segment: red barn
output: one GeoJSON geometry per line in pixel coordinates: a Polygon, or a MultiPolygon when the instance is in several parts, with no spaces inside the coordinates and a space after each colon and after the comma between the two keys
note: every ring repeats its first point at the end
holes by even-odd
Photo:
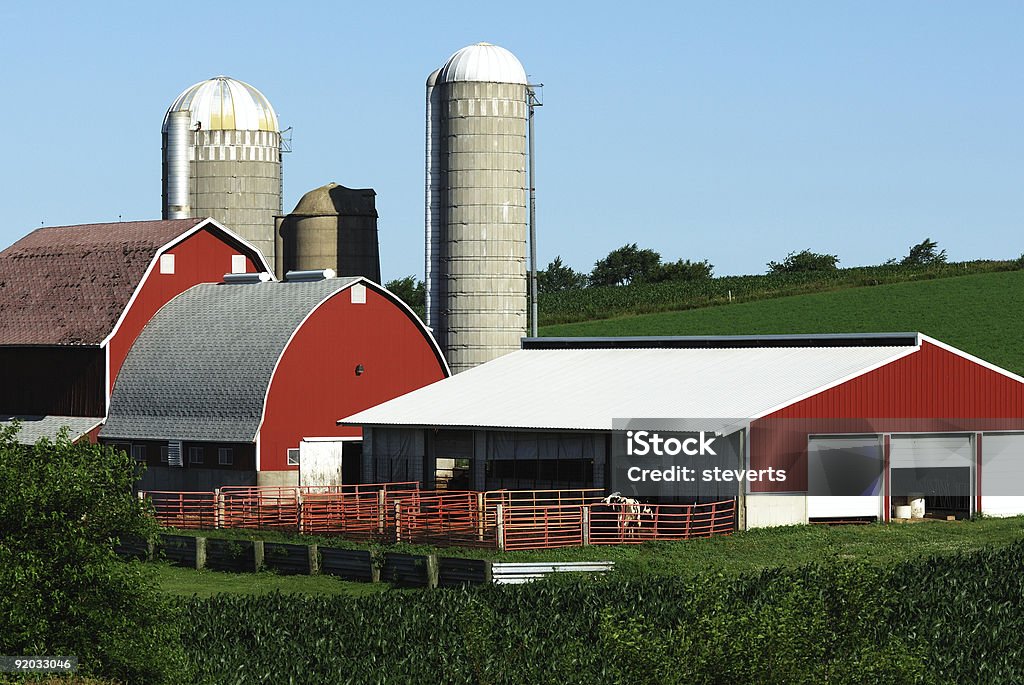
{"type": "MultiPolygon", "coordinates": [[[[175,296],[196,284],[220,281],[225,273],[271,271],[260,251],[211,218],[48,227],[35,230],[0,253],[0,414],[5,418],[18,417],[41,426],[61,423],[61,417],[87,417],[101,420],[106,414],[111,390],[130,347],[153,314],[175,296]]],[[[87,423],[64,421],[75,432],[87,423]]]]}
{"type": "Polygon", "coordinates": [[[525,338],[523,349],[358,414],[342,417],[340,423],[363,427],[365,472],[374,480],[415,480],[434,488],[456,470],[460,481],[477,490],[599,488],[663,504],[736,499],[740,526],[751,527],[841,519],[889,519],[917,506],[941,516],[1024,514],[1024,378],[920,333],[681,337],[675,338],[525,338]],[[625,446],[629,430],[708,431],[724,439],[720,458],[669,455],[661,466],[719,466],[721,477],[689,485],[676,476],[662,480],[662,469],[648,484],[630,480],[628,468],[638,464],[625,446]]]}
{"type": "Polygon", "coordinates": [[[207,490],[226,485],[291,485],[298,484],[300,443],[309,438],[350,438],[351,450],[338,460],[349,473],[348,481],[359,478],[359,428],[337,426],[337,416],[365,409],[448,376],[448,367],[427,328],[401,300],[379,285],[359,276],[302,281],[232,283],[195,286],[172,300],[154,316],[129,353],[113,391],[108,419],[100,434],[101,441],[122,445],[149,464],[140,489],[207,490]]]}

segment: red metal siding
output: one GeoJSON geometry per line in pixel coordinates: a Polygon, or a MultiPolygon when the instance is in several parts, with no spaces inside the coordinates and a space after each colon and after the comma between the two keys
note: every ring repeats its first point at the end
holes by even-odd
{"type": "Polygon", "coordinates": [[[225,274],[231,272],[231,255],[245,254],[247,258],[246,272],[254,272],[258,270],[252,251],[235,244],[214,230],[205,227],[164,253],[175,255],[174,274],[160,274],[159,259],[143,283],[137,297],[131,305],[118,330],[109,343],[109,388],[112,389],[117,375],[135,339],[156,312],[166,303],[182,292],[195,285],[202,283],[220,282],[225,274]]]}
{"type": "Polygon", "coordinates": [[[367,287],[365,304],[352,304],[350,290],[340,292],[317,309],[299,329],[285,351],[272,379],[260,436],[260,470],[297,470],[287,465],[286,449],[297,448],[302,437],[361,436],[360,428],[336,426],[337,420],[429,384],[445,377],[444,369],[426,335],[400,307],[378,292],[367,287]],[[361,376],[355,374],[356,365],[365,367],[361,376]]]}
{"type": "Polygon", "coordinates": [[[789,477],[785,483],[760,483],[751,487],[754,492],[794,492],[806,489],[806,446],[809,433],[968,432],[986,430],[1018,430],[1024,428],[1024,384],[928,342],[924,342],[918,351],[875,370],[787,407],[753,423],[751,427],[751,467],[757,469],[772,467],[787,469],[789,477]]]}

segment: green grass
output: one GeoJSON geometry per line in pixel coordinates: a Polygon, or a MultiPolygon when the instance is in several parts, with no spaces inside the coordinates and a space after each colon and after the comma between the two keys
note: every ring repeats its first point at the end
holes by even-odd
{"type": "MultiPolygon", "coordinates": [[[[720,537],[679,542],[654,542],[641,545],[579,547],[537,551],[498,552],[494,550],[443,548],[414,545],[377,546],[361,545],[376,550],[458,557],[487,558],[497,561],[577,561],[606,560],[615,561],[620,571],[687,576],[708,570],[728,574],[773,567],[793,567],[817,561],[860,560],[873,565],[884,566],[928,555],[940,555],[980,549],[987,546],[1003,546],[1024,538],[1024,518],[987,519],[954,522],[930,521],[913,524],[881,524],[838,526],[808,525],[753,530],[720,537]]],[[[203,586],[233,587],[230,574],[207,572],[201,574],[165,566],[165,572],[186,580],[191,576],[199,577],[203,586]]],[[[270,592],[275,581],[301,592],[318,592],[316,583],[304,590],[300,583],[311,578],[279,577],[270,574],[240,574],[238,578],[262,578],[270,592]]],[[[209,594],[219,591],[251,591],[250,581],[241,580],[234,589],[210,589],[209,594]]],[[[276,539],[286,538],[296,542],[310,542],[307,538],[274,533],[276,539]]],[[[192,592],[195,583],[180,588],[179,594],[192,592]]],[[[331,581],[325,587],[348,585],[332,579],[321,579],[331,581]]],[[[215,531],[208,535],[219,536],[229,531],[215,531]]],[[[247,531],[246,535],[259,537],[259,533],[247,531]]],[[[347,543],[358,548],[358,543],[347,543]]]]}
{"type": "Polygon", "coordinates": [[[959,277],[976,274],[1024,269],[1024,259],[1009,261],[984,260],[921,266],[886,265],[846,268],[827,271],[718,277],[693,281],[671,281],[578,289],[542,294],[539,301],[539,315],[542,325],[553,325],[609,318],[617,316],[685,310],[738,302],[746,302],[804,294],[887,284],[959,277]]]}
{"type": "Polygon", "coordinates": [[[276,592],[327,595],[363,596],[388,590],[391,586],[385,583],[365,583],[346,581],[327,575],[313,576],[284,576],[269,572],[251,573],[230,573],[207,570],[199,571],[156,562],[153,566],[154,574],[161,590],[170,595],[208,597],[219,594],[246,595],[258,595],[276,592]]]}
{"type": "Polygon", "coordinates": [[[649,314],[542,327],[539,333],[544,336],[638,336],[920,331],[1016,373],[1024,373],[1024,347],[1021,343],[1020,323],[1024,318],[1024,271],[1010,271],[865,287],[673,312],[649,314]]]}

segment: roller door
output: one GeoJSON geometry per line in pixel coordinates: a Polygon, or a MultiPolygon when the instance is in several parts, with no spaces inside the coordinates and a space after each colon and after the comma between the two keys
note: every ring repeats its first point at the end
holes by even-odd
{"type": "Polygon", "coordinates": [[[981,485],[983,513],[994,516],[1011,516],[1024,514],[1024,433],[987,433],[982,436],[981,451],[982,449],[981,485]]]}
{"type": "Polygon", "coordinates": [[[808,445],[808,483],[807,514],[809,519],[828,519],[880,517],[882,502],[883,445],[881,435],[861,436],[811,436],[808,445]]]}
{"type": "Polygon", "coordinates": [[[974,500],[973,476],[974,450],[971,434],[909,434],[911,435],[892,435],[890,451],[890,493],[894,498],[905,497],[925,497],[928,510],[963,515],[970,513],[974,500]]]}

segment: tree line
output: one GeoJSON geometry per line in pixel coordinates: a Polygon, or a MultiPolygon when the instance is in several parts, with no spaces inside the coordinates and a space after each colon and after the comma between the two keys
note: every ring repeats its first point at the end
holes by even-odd
{"type": "MultiPolygon", "coordinates": [[[[613,286],[670,281],[695,281],[713,278],[715,266],[706,259],[697,261],[682,259],[665,262],[659,252],[648,248],[641,248],[634,242],[613,250],[605,257],[597,261],[589,273],[577,271],[564,263],[559,254],[545,268],[538,271],[538,292],[542,294],[592,287],[613,286]]],[[[768,261],[768,274],[832,271],[839,269],[840,258],[836,254],[818,253],[806,249],[791,252],[780,261],[768,261]]],[[[940,264],[947,262],[946,250],[940,250],[936,241],[928,238],[911,247],[904,257],[887,260],[886,265],[920,266],[940,264]]],[[[386,282],[385,287],[407,303],[422,317],[425,306],[425,289],[422,281],[411,275],[386,282]]]]}

